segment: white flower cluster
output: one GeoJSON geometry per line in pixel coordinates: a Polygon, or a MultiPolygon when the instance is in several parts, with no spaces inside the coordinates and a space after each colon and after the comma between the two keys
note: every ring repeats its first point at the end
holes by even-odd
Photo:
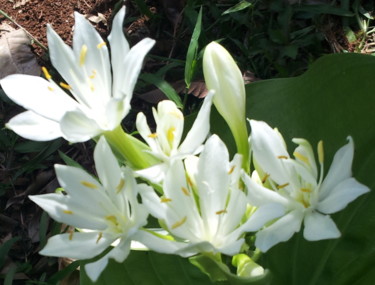
{"type": "Polygon", "coordinates": [[[156,132],[151,131],[143,114],[138,114],[136,126],[145,143],[141,150],[154,158],[149,167],[135,169],[119,164],[110,147],[115,147],[117,151],[126,151],[126,145],[116,145],[116,139],[109,144],[103,134],[116,130],[129,110],[131,96],[145,56],[155,42],[146,38],[130,50],[122,31],[124,7],[115,17],[109,40],[111,58],[106,44],[83,16],[77,13],[73,50],[66,46],[53,30],[48,26],[48,38],[52,63],[68,83],[56,84],[45,69],[45,79],[23,75],[13,75],[0,80],[1,86],[10,98],[28,110],[12,119],[6,126],[23,137],[36,140],[47,140],[62,137],[73,143],[98,138],[94,158],[98,178],[93,177],[82,169],[60,165],[55,166],[57,177],[64,192],[31,196],[32,200],[45,210],[55,220],[73,226],[77,230],[51,237],[40,253],[51,256],[63,256],[78,259],[89,259],[103,253],[108,247],[113,247],[102,258],[85,266],[88,276],[95,281],[106,266],[110,257],[122,263],[130,252],[132,241],[137,241],[153,251],[189,257],[200,253],[234,255],[243,252],[246,234],[255,235],[255,246],[264,252],[278,243],[289,240],[304,225],[303,235],[307,240],[313,241],[340,237],[340,231],[329,215],[341,210],[349,203],[370,190],[352,177],[351,169],[354,151],[352,137],[336,154],[327,175],[323,178],[324,153],[322,143],[318,144],[318,167],[311,145],[304,139],[293,139],[297,146],[292,157],[288,154],[282,136],[264,122],[250,120],[251,135],[248,139],[245,112],[245,91],[242,76],[233,59],[223,47],[214,42],[207,46],[204,56],[204,72],[208,87],[212,90],[206,98],[195,122],[183,141],[184,116],[172,101],[162,101],[153,112],[156,123],[156,132]],[[227,122],[235,139],[238,151],[231,161],[226,145],[217,135],[209,135],[210,127],[209,120],[212,101],[227,122]],[[150,214],[160,221],[161,229],[147,229],[147,218],[150,214]],[[251,159],[256,168],[250,176],[251,159]],[[137,183],[135,176],[143,179],[145,183],[137,183]],[[62,89],[68,89],[70,96],[62,89]]]}

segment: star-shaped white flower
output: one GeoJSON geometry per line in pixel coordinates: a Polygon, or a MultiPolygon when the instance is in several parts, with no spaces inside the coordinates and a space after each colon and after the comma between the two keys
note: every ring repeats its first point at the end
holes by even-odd
{"type": "Polygon", "coordinates": [[[6,126],[21,136],[33,140],[44,141],[62,137],[71,142],[81,142],[86,141],[106,131],[111,131],[120,125],[121,121],[128,113],[134,87],[145,56],[154,44],[154,40],[147,38],[143,40],[131,49],[123,33],[123,21],[125,14],[125,6],[117,14],[114,19],[111,33],[108,39],[110,46],[111,60],[107,45],[94,28],[81,14],[75,13],[75,25],[73,41],[73,49],[67,46],[51,27],[47,25],[47,34],[50,58],[53,65],[65,81],[58,85],[52,79],[47,70],[43,68],[46,80],[39,77],[26,75],[11,75],[1,80],[1,86],[10,99],[28,110],[20,114],[10,120],[6,126]],[[67,90],[72,96],[68,95],[67,90]]]}
{"type": "MultiPolygon", "coordinates": [[[[250,217],[246,218],[248,204],[245,193],[239,187],[239,180],[241,169],[241,158],[237,155],[230,163],[228,151],[225,145],[215,134],[208,139],[202,152],[199,157],[191,156],[186,159],[185,168],[182,161],[176,160],[168,170],[163,185],[164,195],[160,197],[151,189],[142,189],[141,194],[143,202],[153,216],[161,220],[165,228],[178,242],[178,248],[174,253],[185,257],[204,252],[209,253],[223,253],[229,255],[237,254],[244,242],[243,234],[248,231],[255,231],[264,226],[265,223],[283,214],[282,206],[260,207],[250,217]]],[[[149,243],[150,248],[158,248],[157,242],[153,245],[149,243]]],[[[161,243],[165,244],[164,239],[161,243]]]]}
{"type": "Polygon", "coordinates": [[[336,152],[331,167],[323,181],[323,167],[324,157],[322,141],[318,145],[318,159],[320,166],[320,172],[316,163],[311,145],[305,139],[292,139],[298,145],[293,154],[295,159],[291,158],[286,149],[283,139],[279,133],[264,122],[252,120],[250,122],[252,132],[250,140],[255,161],[261,174],[259,179],[260,183],[256,183],[253,179],[244,174],[243,177],[248,189],[248,196],[254,205],[258,206],[270,204],[283,205],[286,212],[284,216],[258,232],[255,245],[263,251],[266,251],[277,243],[289,240],[295,232],[299,231],[303,221],[304,225],[303,234],[306,240],[312,241],[337,238],[341,235],[336,225],[329,215],[345,208],[348,204],[359,196],[369,191],[369,188],[360,183],[352,177],[351,170],[354,152],[354,146],[352,138],[348,137],[348,143],[336,152]]]}
{"type": "Polygon", "coordinates": [[[75,259],[88,259],[97,256],[110,246],[114,246],[111,250],[97,261],[85,265],[86,272],[94,282],[106,266],[110,257],[121,263],[129,254],[131,241],[141,239],[148,236],[147,232],[139,230],[147,223],[148,212],[144,206],[137,201],[138,189],[149,186],[137,184],[130,169],[121,169],[106,140],[102,137],[95,148],[94,157],[96,168],[100,182],[82,169],[63,165],[56,165],[55,168],[58,180],[66,194],[49,194],[30,196],[30,199],[36,203],[48,213],[56,221],[78,228],[80,230],[53,236],[48,240],[47,244],[39,253],[49,256],[67,257],[75,259]]]}
{"type": "Polygon", "coordinates": [[[183,142],[181,142],[184,126],[184,118],[183,114],[177,107],[173,101],[166,100],[159,103],[157,109],[153,109],[153,114],[156,124],[156,132],[152,133],[147,123],[144,113],[138,113],[136,123],[137,129],[142,137],[150,147],[152,155],[161,161],[152,167],[136,172],[141,176],[155,183],[161,182],[165,178],[165,173],[175,159],[182,159],[188,155],[200,153],[202,145],[209,132],[210,126],[209,122],[213,93],[209,92],[205,99],[194,123],[183,142]]]}

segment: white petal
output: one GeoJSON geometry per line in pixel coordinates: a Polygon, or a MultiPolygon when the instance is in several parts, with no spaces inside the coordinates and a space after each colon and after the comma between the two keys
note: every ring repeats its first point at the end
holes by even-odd
{"type": "Polygon", "coordinates": [[[40,115],[48,119],[59,121],[66,112],[74,109],[78,104],[67,94],[54,84],[40,77],[27,75],[16,74],[8,76],[1,80],[1,86],[9,98],[19,105],[40,115]]]}
{"type": "MultiPolygon", "coordinates": [[[[111,74],[108,49],[106,45],[100,45],[105,42],[103,40],[95,29],[84,16],[76,12],[75,13],[75,28],[73,38],[73,49],[77,58],[79,60],[82,46],[86,45],[87,51],[83,65],[77,62],[76,65],[80,64],[82,69],[86,71],[87,76],[91,76],[90,80],[95,88],[94,94],[81,94],[84,96],[96,96],[95,100],[100,100],[103,102],[110,99],[111,95],[111,74]]],[[[87,102],[93,100],[93,98],[87,98],[87,102]]]]}
{"type": "Polygon", "coordinates": [[[85,267],[86,272],[89,278],[94,282],[97,280],[100,275],[107,265],[109,260],[109,258],[115,259],[116,261],[120,263],[124,261],[129,254],[130,252],[130,242],[129,240],[125,240],[120,242],[117,246],[112,249],[104,256],[98,260],[94,262],[86,264],[85,267]]]}
{"type": "Polygon", "coordinates": [[[246,186],[248,195],[248,200],[251,205],[255,206],[259,206],[264,205],[270,203],[275,203],[280,204],[286,207],[288,204],[288,199],[287,199],[276,192],[262,186],[257,183],[244,172],[242,174],[242,178],[246,186]]]}
{"type": "Polygon", "coordinates": [[[245,230],[250,232],[259,230],[261,228],[267,223],[271,221],[276,218],[278,218],[285,214],[285,209],[282,205],[278,204],[274,204],[270,203],[259,207],[242,226],[246,229],[245,230]]]}
{"type": "Polygon", "coordinates": [[[85,80],[83,72],[79,69],[78,62],[76,62],[75,56],[72,49],[67,45],[64,42],[52,28],[48,23],[47,28],[47,37],[48,41],[49,53],[50,58],[53,65],[59,73],[72,88],[79,98],[83,96],[80,92],[80,87],[85,80]]]}
{"type": "Polygon", "coordinates": [[[108,192],[111,197],[114,197],[110,194],[115,194],[116,188],[120,183],[121,177],[121,170],[117,160],[112,151],[110,147],[104,137],[101,137],[98,142],[95,148],[94,153],[94,158],[96,170],[99,178],[101,182],[104,187],[108,192]]]}
{"type": "Polygon", "coordinates": [[[114,96],[116,98],[123,98],[126,102],[130,102],[133,94],[134,87],[138,78],[140,71],[142,67],[143,61],[146,55],[156,42],[150,38],[145,38],[134,46],[131,49],[125,57],[120,57],[118,60],[122,61],[123,67],[121,72],[117,71],[114,75],[114,82],[118,81],[122,81],[124,83],[118,88],[120,93],[115,93],[114,96]]]}
{"type": "Polygon", "coordinates": [[[42,117],[31,111],[26,111],[12,118],[5,126],[24,138],[36,141],[47,141],[55,139],[63,136],[63,135],[60,129],[60,124],[54,121],[42,117]]]}
{"type": "Polygon", "coordinates": [[[177,254],[183,257],[189,257],[198,253],[210,252],[214,252],[218,251],[210,242],[206,241],[202,241],[202,242],[195,243],[191,243],[184,247],[176,251],[175,254],[177,254]]]}
{"type": "Polygon", "coordinates": [[[310,143],[307,140],[298,138],[294,138],[292,141],[297,144],[300,145],[295,149],[294,153],[297,153],[302,155],[302,157],[297,155],[298,156],[295,156],[296,160],[310,170],[309,172],[313,174],[313,175],[316,181],[318,173],[318,171],[314,155],[313,150],[310,143]],[[307,161],[304,161],[306,157],[307,161]]]}
{"type": "Polygon", "coordinates": [[[112,23],[112,29],[110,35],[108,36],[108,40],[110,44],[112,69],[114,75],[113,80],[113,86],[112,91],[115,98],[121,98],[126,94],[121,94],[122,86],[123,82],[123,78],[120,76],[124,74],[125,67],[123,60],[119,60],[125,58],[129,51],[129,45],[124,35],[123,27],[123,23],[125,15],[126,9],[124,5],[116,15],[112,23]]]}
{"type": "Polygon", "coordinates": [[[65,139],[71,142],[84,142],[100,134],[102,130],[101,130],[96,121],[87,117],[83,112],[77,110],[75,111],[71,111],[66,113],[63,117],[60,124],[61,125],[61,129],[64,134],[65,139]]]}
{"type": "Polygon", "coordinates": [[[209,220],[217,218],[216,212],[225,209],[226,202],[228,197],[230,181],[229,172],[229,154],[225,145],[218,136],[212,135],[206,142],[204,149],[200,155],[198,165],[198,172],[196,177],[198,190],[200,199],[200,206],[202,213],[202,217],[209,220]]]}
{"type": "Polygon", "coordinates": [[[129,112],[131,107],[130,104],[125,105],[124,101],[116,99],[112,99],[107,102],[105,109],[105,118],[107,122],[108,125],[106,129],[108,130],[112,130],[119,126],[124,118],[128,113],[129,112]]]}
{"type": "Polygon", "coordinates": [[[307,213],[304,220],[304,236],[306,240],[313,241],[328,239],[337,238],[341,236],[340,232],[337,227],[333,220],[327,215],[323,215],[319,213],[315,212],[307,213]]]}
{"type": "Polygon", "coordinates": [[[290,171],[284,161],[284,160],[289,159],[289,155],[286,149],[283,141],[279,134],[263,121],[250,120],[251,130],[251,144],[254,158],[264,172],[270,175],[273,180],[280,184],[290,183],[290,171]]]}
{"type": "Polygon", "coordinates": [[[132,239],[137,241],[143,244],[148,248],[154,251],[161,253],[171,254],[175,254],[176,251],[186,246],[186,244],[181,242],[174,241],[167,239],[161,238],[150,232],[146,231],[140,230],[132,236],[132,239]]]}
{"type": "Polygon", "coordinates": [[[352,171],[351,171],[354,153],[354,144],[352,138],[348,136],[348,144],[340,148],[336,153],[330,168],[321,186],[320,193],[320,198],[325,198],[334,187],[341,182],[346,179],[352,176],[352,171]]]}
{"type": "Polygon", "coordinates": [[[145,115],[141,112],[140,111],[137,115],[136,122],[136,126],[139,133],[149,146],[150,146],[151,150],[155,151],[156,152],[160,152],[160,148],[158,147],[156,142],[156,138],[153,138],[149,135],[151,135],[151,131],[147,123],[147,120],[145,115]]]}
{"type": "Polygon", "coordinates": [[[259,231],[256,235],[256,239],[255,246],[259,248],[263,252],[265,252],[272,247],[277,244],[288,240],[292,237],[294,233],[300,231],[301,225],[303,219],[303,215],[302,211],[294,210],[281,218],[271,225],[259,231]]]}
{"type": "Polygon", "coordinates": [[[192,127],[191,128],[182,144],[180,145],[179,150],[180,152],[188,154],[193,154],[195,151],[204,141],[206,139],[210,129],[210,121],[209,123],[210,116],[210,112],[212,103],[212,99],[214,94],[211,90],[204,100],[203,104],[196,118],[192,127]]]}
{"type": "Polygon", "coordinates": [[[107,209],[108,205],[113,205],[106,194],[105,190],[102,187],[94,178],[82,169],[69,166],[61,165],[55,165],[55,169],[58,180],[61,186],[77,204],[81,203],[83,206],[84,204],[87,211],[91,209],[94,211],[96,210],[97,214],[104,217],[108,212],[111,213],[113,209],[107,209]]]}
{"type": "Polygon", "coordinates": [[[104,234],[99,238],[99,234],[96,232],[76,232],[72,234],[62,234],[56,235],[48,239],[46,246],[38,253],[48,256],[65,257],[76,259],[86,259],[94,257],[101,253],[104,250],[114,241],[112,238],[104,234]]]}
{"type": "Polygon", "coordinates": [[[326,214],[334,213],[343,209],[347,206],[347,204],[354,200],[361,195],[365,193],[369,192],[369,188],[359,182],[353,178],[349,178],[334,186],[334,187],[323,200],[320,201],[317,207],[318,210],[326,214]]]}
{"type": "Polygon", "coordinates": [[[164,180],[166,171],[167,171],[168,167],[168,165],[164,163],[160,163],[162,164],[157,164],[145,169],[135,171],[136,174],[145,179],[150,181],[150,182],[158,184],[164,180]]]}
{"type": "Polygon", "coordinates": [[[141,184],[139,189],[142,198],[142,202],[146,207],[150,213],[150,214],[159,219],[160,219],[164,220],[166,217],[166,213],[167,207],[166,203],[161,203],[160,198],[155,192],[152,187],[141,184]]]}
{"type": "Polygon", "coordinates": [[[88,205],[84,206],[71,198],[61,194],[45,194],[43,195],[39,195],[29,196],[30,199],[37,204],[51,216],[55,220],[61,223],[63,223],[79,228],[95,230],[104,230],[107,228],[107,224],[104,221],[104,215],[100,217],[100,208],[97,211],[88,205]]]}

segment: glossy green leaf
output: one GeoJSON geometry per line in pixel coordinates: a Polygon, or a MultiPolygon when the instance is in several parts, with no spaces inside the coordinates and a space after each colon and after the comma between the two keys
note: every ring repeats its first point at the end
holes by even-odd
{"type": "Polygon", "coordinates": [[[169,100],[175,102],[178,107],[181,108],[183,107],[181,100],[179,96],[175,90],[170,84],[160,77],[156,75],[149,73],[145,74],[141,74],[140,79],[150,84],[153,84],[165,94],[169,100]]]}
{"type": "Polygon", "coordinates": [[[198,16],[197,20],[191,39],[188,49],[186,58],[185,71],[185,81],[187,88],[189,88],[196,70],[197,59],[199,42],[198,42],[201,31],[202,21],[202,8],[201,6],[198,16]]]}
{"type": "MultiPolygon", "coordinates": [[[[371,188],[375,189],[375,114],[375,82],[373,74],[375,70],[375,57],[356,54],[337,54],[323,57],[315,62],[306,73],[296,78],[268,80],[253,83],[247,86],[247,114],[249,118],[265,121],[273,127],[277,127],[283,135],[291,152],[294,148],[290,140],[295,137],[307,138],[315,147],[319,139],[324,141],[326,161],[325,166],[327,171],[334,154],[345,143],[348,135],[353,137],[355,145],[355,154],[353,168],[354,177],[371,188]]],[[[277,245],[265,254],[259,262],[272,271],[274,285],[282,285],[317,284],[321,285],[330,284],[371,284],[370,280],[375,280],[375,194],[373,190],[351,203],[344,211],[332,215],[343,236],[339,239],[315,242],[306,242],[301,234],[294,236],[290,241],[277,245]]],[[[223,122],[215,114],[211,122],[213,131],[217,133],[230,145],[232,153],[234,149],[230,134],[223,122]]]]}
{"type": "Polygon", "coordinates": [[[222,15],[228,14],[240,11],[245,9],[253,5],[254,4],[250,2],[245,0],[243,0],[233,6],[222,13],[222,15]]]}
{"type": "Polygon", "coordinates": [[[153,252],[143,251],[132,251],[124,263],[121,264],[111,260],[106,269],[105,269],[96,283],[91,282],[84,272],[81,266],[81,285],[120,285],[124,284],[129,285],[204,285],[211,284],[207,276],[201,273],[198,268],[189,263],[188,259],[184,259],[174,255],[170,255],[158,254],[153,252]]]}

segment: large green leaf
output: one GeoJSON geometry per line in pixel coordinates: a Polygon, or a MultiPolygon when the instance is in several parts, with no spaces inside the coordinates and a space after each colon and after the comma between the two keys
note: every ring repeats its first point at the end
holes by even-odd
{"type": "Polygon", "coordinates": [[[131,253],[124,263],[120,264],[112,260],[102,274],[96,283],[92,283],[82,269],[81,280],[81,285],[120,285],[124,284],[129,285],[204,285],[210,284],[208,277],[204,275],[186,259],[183,259],[174,255],[165,255],[152,252],[136,251],[132,251],[131,253]]]}
{"type": "MultiPolygon", "coordinates": [[[[324,141],[326,158],[325,163],[327,170],[336,150],[346,143],[346,137],[351,134],[355,143],[355,153],[353,172],[357,179],[371,188],[375,190],[375,82],[374,78],[375,64],[375,57],[355,54],[328,55],[315,62],[305,74],[297,78],[269,80],[253,83],[247,86],[248,101],[247,106],[247,116],[252,119],[263,120],[280,130],[287,142],[290,152],[294,147],[289,141],[294,137],[307,138],[314,146],[320,139],[324,141]]],[[[373,190],[351,204],[343,211],[332,216],[342,233],[342,238],[335,240],[312,242],[305,241],[301,235],[297,235],[288,242],[277,245],[264,255],[262,261],[266,268],[270,269],[274,277],[274,285],[320,284],[370,284],[375,278],[375,195],[373,190]]],[[[230,144],[230,134],[223,125],[225,123],[214,115],[213,128],[230,144]]]]}

